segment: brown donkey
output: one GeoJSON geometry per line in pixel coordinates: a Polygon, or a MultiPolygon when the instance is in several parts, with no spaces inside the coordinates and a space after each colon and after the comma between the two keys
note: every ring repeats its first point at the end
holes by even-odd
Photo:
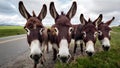
{"type": "Polygon", "coordinates": [[[33,16],[30,15],[24,6],[23,2],[21,0],[19,3],[19,10],[21,14],[27,21],[27,22],[24,27],[24,28],[27,32],[27,40],[31,51],[30,52],[30,56],[34,61],[34,68],[36,68],[38,63],[39,63],[39,60],[40,58],[42,65],[44,60],[45,61],[44,55],[44,51],[46,46],[44,45],[47,45],[47,41],[48,37],[47,39],[47,33],[46,35],[47,32],[45,28],[42,23],[42,19],[44,19],[46,15],[47,11],[47,8],[45,4],[44,4],[42,9],[39,15],[36,17],[35,13],[33,11],[33,16]]]}
{"type": "Polygon", "coordinates": [[[53,60],[56,60],[57,57],[61,62],[65,63],[68,62],[71,56],[70,52],[69,51],[69,47],[71,40],[71,34],[73,30],[72,25],[70,21],[73,16],[75,15],[77,8],[76,2],[73,2],[72,6],[68,12],[69,13],[65,14],[62,12],[61,11],[61,15],[58,14],[55,8],[54,3],[55,2],[51,2],[50,4],[50,8],[49,8],[51,16],[54,18],[55,22],[54,26],[53,24],[52,26],[49,33],[49,38],[53,48],[53,60]]]}
{"type": "Polygon", "coordinates": [[[111,28],[109,26],[115,18],[114,16],[113,18],[105,23],[101,22],[98,26],[98,40],[101,42],[103,50],[106,51],[108,51],[110,47],[110,38],[111,40],[110,34],[111,28]]]}
{"type": "Polygon", "coordinates": [[[96,42],[96,39],[97,35],[96,37],[97,33],[97,24],[101,22],[102,18],[102,14],[100,14],[98,18],[94,21],[93,22],[89,19],[90,20],[86,21],[82,13],[80,16],[80,20],[82,24],[77,25],[75,30],[76,30],[74,33],[75,44],[74,49],[74,53],[76,53],[77,44],[78,45],[80,45],[82,54],[83,52],[83,42],[84,42],[86,47],[85,50],[88,55],[88,56],[92,56],[95,51],[94,48],[94,46],[96,42]]]}

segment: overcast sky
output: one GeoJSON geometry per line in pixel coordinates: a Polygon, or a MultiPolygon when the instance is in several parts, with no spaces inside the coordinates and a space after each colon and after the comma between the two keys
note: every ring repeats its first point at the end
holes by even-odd
{"type": "MultiPolygon", "coordinates": [[[[83,13],[86,19],[91,18],[93,20],[94,20],[100,15],[98,14],[103,14],[103,19],[102,21],[106,22],[106,21],[111,19],[114,15],[115,19],[112,24],[113,25],[120,25],[120,0],[79,0],[79,1],[77,0],[22,0],[26,8],[31,15],[33,10],[34,10],[37,15],[38,15],[41,10],[43,4],[45,3],[47,5],[47,9],[48,9],[47,15],[43,21],[43,24],[46,25],[50,25],[54,24],[54,20],[49,13],[49,5],[51,1],[53,1],[55,4],[56,9],[60,15],[61,10],[62,11],[64,11],[64,13],[67,13],[71,6],[73,1],[76,1],[77,3],[77,12],[73,19],[72,17],[71,23],[76,24],[80,23],[79,18],[81,13],[83,13]]],[[[19,12],[18,7],[18,2],[21,0],[0,0],[0,24],[2,24],[6,23],[16,25],[14,24],[24,25],[26,23],[26,19],[23,18],[19,12]]]]}

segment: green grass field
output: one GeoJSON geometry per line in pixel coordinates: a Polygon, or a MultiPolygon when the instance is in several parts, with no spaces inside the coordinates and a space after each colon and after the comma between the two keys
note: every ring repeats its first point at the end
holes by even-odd
{"type": "MultiPolygon", "coordinates": [[[[111,37],[111,47],[110,51],[107,52],[103,51],[96,52],[94,56],[90,57],[86,56],[81,56],[75,60],[75,61],[68,64],[62,64],[59,62],[58,61],[55,65],[55,68],[120,68],[120,27],[114,27],[112,28],[111,37]]],[[[101,48],[99,41],[97,41],[97,43],[95,47],[101,48]]]]}
{"type": "Polygon", "coordinates": [[[0,26],[0,37],[10,36],[14,35],[18,35],[23,34],[25,33],[25,29],[24,31],[23,26],[0,26]]]}

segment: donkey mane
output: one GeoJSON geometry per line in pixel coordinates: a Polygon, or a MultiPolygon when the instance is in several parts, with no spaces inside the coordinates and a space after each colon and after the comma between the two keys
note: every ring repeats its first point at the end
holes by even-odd
{"type": "Polygon", "coordinates": [[[61,15],[65,15],[64,11],[61,11],[61,15]]]}
{"type": "Polygon", "coordinates": [[[71,26],[70,20],[69,20],[66,15],[62,10],[61,15],[59,15],[59,19],[56,19],[56,25],[63,26],[71,26]]]}

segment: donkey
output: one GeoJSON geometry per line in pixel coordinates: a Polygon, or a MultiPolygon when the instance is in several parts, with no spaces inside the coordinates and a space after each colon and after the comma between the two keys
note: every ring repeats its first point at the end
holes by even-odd
{"type": "Polygon", "coordinates": [[[73,30],[73,29],[72,25],[70,21],[73,16],[75,15],[77,8],[76,2],[73,2],[72,6],[68,12],[69,13],[65,14],[62,12],[61,11],[61,15],[58,14],[55,8],[54,3],[55,2],[51,2],[50,4],[50,8],[49,8],[51,16],[54,18],[55,22],[54,26],[53,24],[52,26],[49,33],[50,41],[52,45],[53,51],[53,60],[55,61],[57,57],[60,61],[60,62],[67,63],[71,57],[71,55],[69,51],[69,48],[71,40],[71,34],[73,30]]]}
{"type": "Polygon", "coordinates": [[[76,31],[74,33],[75,44],[74,47],[74,53],[76,53],[77,44],[78,46],[79,44],[81,48],[81,52],[83,55],[83,42],[84,42],[86,47],[85,50],[85,52],[89,55],[87,56],[92,56],[95,51],[94,48],[94,46],[96,42],[96,39],[97,35],[96,37],[97,33],[97,24],[101,22],[102,18],[102,14],[100,14],[98,18],[94,21],[93,22],[89,19],[87,22],[86,19],[85,19],[83,14],[80,15],[80,20],[82,24],[77,25],[76,27],[76,31]]]}
{"type": "Polygon", "coordinates": [[[105,23],[101,22],[98,26],[98,40],[101,42],[103,50],[106,51],[108,51],[110,47],[110,38],[111,40],[110,34],[111,28],[109,26],[115,18],[114,16],[113,18],[105,23]]]}
{"type": "Polygon", "coordinates": [[[45,17],[47,13],[47,8],[45,4],[44,4],[40,13],[37,17],[34,12],[33,10],[33,16],[30,15],[24,6],[23,2],[21,0],[19,3],[19,10],[21,14],[27,21],[27,22],[24,27],[24,28],[27,32],[27,40],[31,51],[30,52],[30,58],[34,60],[34,68],[36,68],[38,63],[39,63],[39,58],[41,62],[42,65],[45,60],[44,56],[45,48],[46,47],[45,44],[47,45],[47,41],[48,37],[47,39],[47,33],[46,35],[47,31],[46,28],[43,26],[42,21],[45,17]]]}

